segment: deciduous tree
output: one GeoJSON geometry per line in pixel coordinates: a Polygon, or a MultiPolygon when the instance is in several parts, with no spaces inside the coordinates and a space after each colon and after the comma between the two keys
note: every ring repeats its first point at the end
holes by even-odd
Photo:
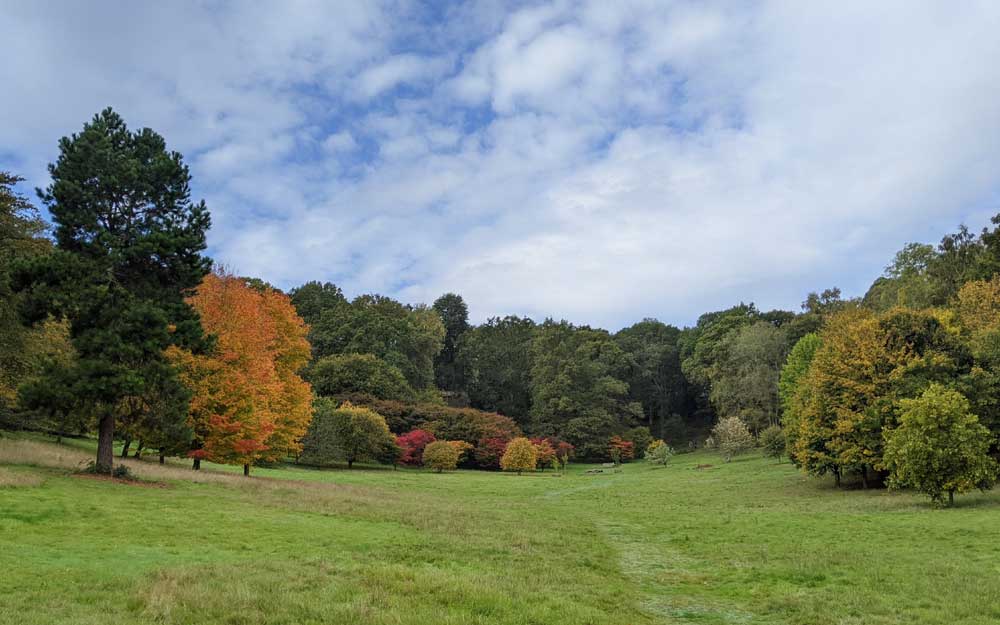
{"type": "Polygon", "coordinates": [[[501,468],[505,471],[511,471],[515,472],[519,475],[524,471],[534,471],[537,464],[537,452],[535,447],[529,439],[523,437],[519,437],[510,441],[500,461],[501,468]]]}
{"type": "Polygon", "coordinates": [[[885,433],[886,442],[884,465],[890,472],[889,485],[896,488],[911,487],[927,495],[938,505],[943,504],[947,493],[949,506],[954,503],[954,494],[966,492],[975,488],[988,489],[996,482],[997,464],[987,453],[992,441],[992,435],[969,410],[969,402],[959,393],[934,383],[919,398],[900,400],[899,427],[885,433]]]}

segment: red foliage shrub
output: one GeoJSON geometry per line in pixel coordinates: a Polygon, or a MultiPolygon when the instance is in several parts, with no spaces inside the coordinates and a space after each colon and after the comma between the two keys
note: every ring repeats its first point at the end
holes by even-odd
{"type": "Polygon", "coordinates": [[[420,466],[422,463],[423,452],[426,445],[436,440],[434,435],[424,430],[417,429],[396,437],[396,442],[402,451],[399,462],[402,464],[410,466],[420,466]]]}

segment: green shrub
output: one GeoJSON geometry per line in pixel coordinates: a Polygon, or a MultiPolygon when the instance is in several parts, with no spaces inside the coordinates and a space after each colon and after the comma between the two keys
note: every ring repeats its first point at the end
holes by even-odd
{"type": "Polygon", "coordinates": [[[761,431],[759,438],[759,442],[766,456],[779,459],[784,455],[786,446],[785,434],[781,427],[773,425],[761,431]]]}

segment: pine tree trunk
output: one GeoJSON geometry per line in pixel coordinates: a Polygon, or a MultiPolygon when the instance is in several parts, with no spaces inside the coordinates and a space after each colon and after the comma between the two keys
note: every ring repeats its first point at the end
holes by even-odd
{"type": "Polygon", "coordinates": [[[128,457],[129,449],[131,445],[131,437],[126,437],[123,446],[121,454],[121,458],[124,459],[128,457]]]}
{"type": "Polygon", "coordinates": [[[113,447],[114,425],[114,418],[113,414],[105,414],[100,420],[99,424],[98,445],[96,467],[97,472],[110,474],[113,468],[113,447]]]}
{"type": "Polygon", "coordinates": [[[200,461],[201,459],[197,457],[193,459],[193,464],[192,469],[196,471],[200,470],[200,461]]]}
{"type": "Polygon", "coordinates": [[[250,465],[248,464],[244,464],[243,467],[243,475],[247,478],[250,474],[250,465]]]}

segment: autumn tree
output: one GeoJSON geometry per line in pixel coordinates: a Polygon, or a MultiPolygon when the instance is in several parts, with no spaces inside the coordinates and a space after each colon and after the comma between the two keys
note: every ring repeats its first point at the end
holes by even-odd
{"type": "Polygon", "coordinates": [[[461,455],[460,450],[449,441],[438,440],[428,444],[423,451],[422,462],[427,467],[432,468],[435,472],[440,473],[446,470],[452,470],[456,469],[461,455]]]}
{"type": "Polygon", "coordinates": [[[258,460],[272,461],[300,453],[300,442],[312,417],[312,388],[297,374],[309,360],[307,328],[285,295],[269,287],[251,284],[248,280],[218,271],[207,276],[190,302],[198,312],[206,330],[216,337],[216,346],[210,354],[195,356],[177,350],[171,355],[194,394],[189,417],[195,436],[195,448],[191,454],[197,461],[204,458],[219,462],[243,465],[245,475],[258,460]]]}
{"type": "Polygon", "coordinates": [[[77,358],[71,365],[80,408],[97,418],[98,442],[96,468],[110,473],[116,421],[129,418],[130,399],[147,393],[153,379],[172,385],[179,384],[163,354],[171,344],[200,350],[202,334],[198,319],[184,299],[208,271],[211,261],[202,255],[210,219],[204,203],[192,203],[189,190],[190,174],[180,154],[167,151],[164,139],[150,129],[130,132],[122,118],[108,108],[93,118],[80,133],[60,140],[58,160],[48,168],[53,182],[39,194],[55,225],[56,250],[21,266],[14,280],[15,289],[26,294],[22,312],[34,324],[52,317],[67,319],[77,358]]]}
{"type": "Polygon", "coordinates": [[[544,468],[551,465],[552,460],[556,458],[556,450],[548,439],[542,438],[532,438],[531,441],[534,446],[536,451],[536,464],[544,470],[544,468]]]}
{"type": "Polygon", "coordinates": [[[511,471],[515,472],[519,475],[524,471],[534,471],[537,464],[537,452],[535,447],[529,439],[523,437],[519,437],[510,441],[500,461],[501,468],[505,471],[511,471]]]}
{"type": "Polygon", "coordinates": [[[893,488],[911,487],[929,496],[935,504],[942,505],[946,493],[949,505],[953,505],[955,493],[964,493],[976,488],[986,490],[996,482],[997,464],[988,454],[993,436],[969,410],[969,402],[959,393],[934,383],[917,399],[904,399],[900,401],[899,427],[885,433],[886,443],[883,466],[890,471],[889,484],[893,488]]]}

